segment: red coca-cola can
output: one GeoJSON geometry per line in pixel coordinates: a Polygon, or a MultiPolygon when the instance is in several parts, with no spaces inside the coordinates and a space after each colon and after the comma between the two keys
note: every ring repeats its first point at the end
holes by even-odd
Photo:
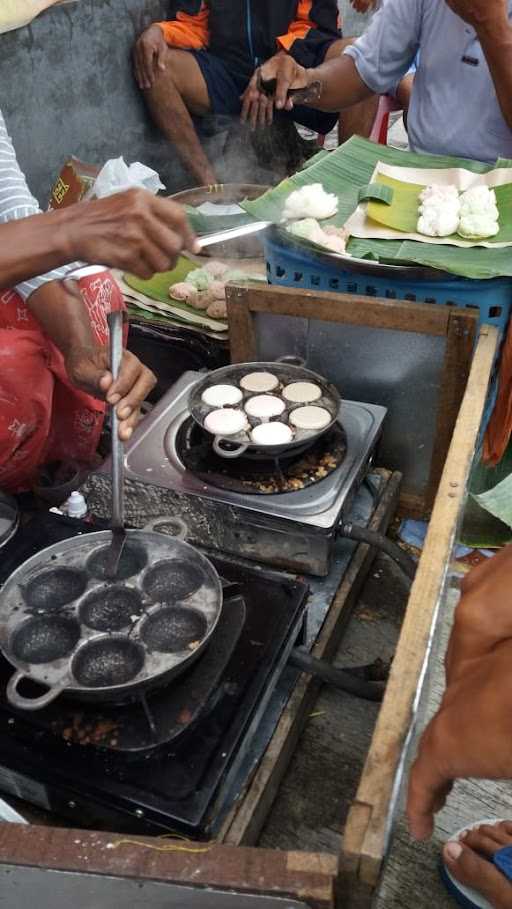
{"type": "Polygon", "coordinates": [[[65,282],[72,281],[76,283],[81,297],[88,311],[92,327],[98,341],[102,345],[107,343],[109,335],[108,326],[108,316],[112,311],[126,310],[123,295],[112,273],[104,266],[98,265],[96,266],[86,266],[73,270],[66,275],[65,282]]]}

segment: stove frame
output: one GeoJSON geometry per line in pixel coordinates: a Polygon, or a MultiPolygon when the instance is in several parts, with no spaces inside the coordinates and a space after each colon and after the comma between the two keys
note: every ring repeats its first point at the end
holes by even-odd
{"type": "MultiPolygon", "coordinates": [[[[326,577],[330,570],[338,525],[348,516],[358,489],[371,466],[385,419],[386,409],[377,405],[348,401],[342,403],[339,420],[346,434],[347,450],[344,459],[330,475],[303,490],[269,495],[255,495],[227,490],[206,482],[184,466],[174,443],[189,416],[188,399],[190,390],[201,374],[186,372],[160,401],[126,447],[125,460],[125,518],[132,526],[143,527],[153,519],[167,515],[181,520],[186,527],[186,540],[193,545],[245,558],[288,571],[326,577]]],[[[85,493],[93,513],[104,518],[109,518],[111,471],[109,460],[85,482],[85,493]]]]}
{"type": "MultiPolygon", "coordinates": [[[[213,844],[201,852],[154,852],[151,839],[117,847],[115,834],[32,827],[7,823],[0,825],[0,885],[4,894],[15,893],[19,909],[31,909],[36,899],[50,902],[55,909],[67,909],[72,898],[76,909],[90,907],[90,895],[100,892],[103,909],[117,909],[120,898],[155,909],[176,905],[188,909],[305,909],[368,909],[384,862],[405,757],[411,742],[411,723],[417,719],[420,697],[432,648],[436,616],[441,600],[456,531],[466,497],[467,482],[500,336],[493,327],[483,326],[438,494],[428,535],[410,600],[386,695],[356,797],[347,822],[341,855],[239,848],[241,843],[254,843],[281,780],[313,698],[308,680],[302,676],[248,791],[234,815],[222,845],[213,844]],[[391,758],[384,766],[381,756],[384,750],[391,758]]],[[[373,556],[365,545],[356,547],[353,558],[318,640],[315,656],[332,654],[373,556]]],[[[398,496],[398,478],[389,476],[371,526],[384,530],[394,512],[398,496]]]]}

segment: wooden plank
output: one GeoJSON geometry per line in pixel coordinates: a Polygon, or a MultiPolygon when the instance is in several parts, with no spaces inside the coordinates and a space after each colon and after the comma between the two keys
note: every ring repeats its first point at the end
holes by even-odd
{"type": "Polygon", "coordinates": [[[226,297],[227,301],[227,311],[230,343],[231,363],[237,363],[250,362],[257,357],[257,345],[252,314],[247,303],[249,296],[248,289],[235,286],[227,287],[226,297]]]}
{"type": "Polygon", "coordinates": [[[0,825],[0,872],[3,866],[30,866],[51,870],[72,872],[84,877],[88,875],[107,875],[118,878],[136,878],[141,885],[147,881],[185,884],[199,888],[227,889],[242,893],[256,893],[305,901],[313,909],[333,909],[333,893],[337,862],[336,857],[322,854],[254,849],[234,849],[224,846],[141,837],[125,838],[118,835],[87,831],[6,824],[0,825]]]}
{"type": "Polygon", "coordinates": [[[390,299],[363,297],[332,292],[315,292],[275,286],[257,287],[234,286],[228,289],[228,316],[232,362],[245,362],[256,358],[256,338],[250,314],[259,312],[381,329],[396,330],[444,337],[447,333],[451,312],[450,308],[390,299]]]}
{"type": "Polygon", "coordinates": [[[457,528],[466,494],[466,487],[485,404],[488,386],[498,342],[498,332],[490,326],[484,326],[481,331],[466,390],[448,454],[423,551],[409,599],[408,606],[388,685],[355,801],[348,818],[340,861],[340,891],[348,896],[358,880],[374,889],[378,882],[387,845],[389,814],[403,750],[414,717],[413,712],[438,605],[443,591],[457,528]]]}
{"type": "Polygon", "coordinates": [[[441,378],[441,387],[439,396],[434,449],[432,455],[426,500],[427,509],[433,505],[447,456],[456,420],[461,406],[469,375],[478,323],[478,313],[457,309],[451,309],[447,333],[447,341],[441,378]]]}
{"type": "MultiPolygon", "coordinates": [[[[321,682],[310,676],[303,674],[298,681],[260,764],[224,838],[228,845],[251,844],[255,842],[265,821],[305,723],[317,696],[321,682]]],[[[359,545],[356,549],[312,652],[315,657],[329,660],[333,658],[375,554],[367,545],[359,545]]],[[[384,471],[383,475],[389,478],[370,523],[371,528],[385,532],[396,510],[401,476],[384,471]]]]}

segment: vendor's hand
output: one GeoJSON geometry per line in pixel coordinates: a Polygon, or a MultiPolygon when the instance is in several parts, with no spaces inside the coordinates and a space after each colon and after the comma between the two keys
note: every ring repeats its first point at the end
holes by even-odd
{"type": "Polygon", "coordinates": [[[63,209],[58,214],[63,237],[61,245],[67,251],[67,261],[79,260],[91,263],[97,263],[131,272],[142,278],[150,278],[154,273],[167,271],[173,268],[181,251],[186,249],[193,253],[200,251],[196,239],[189,225],[183,208],[170,200],[154,196],[146,190],[133,189],[99,200],[85,202],[63,209]]]}
{"type": "Polygon", "coordinates": [[[461,18],[470,25],[478,32],[482,29],[489,30],[494,30],[498,33],[508,25],[508,4],[507,0],[446,0],[447,5],[461,18]]]}
{"type": "Polygon", "coordinates": [[[151,89],[158,73],[165,70],[165,58],[167,51],[167,45],[162,30],[157,24],[153,24],[142,33],[135,45],[133,53],[133,58],[135,77],[138,85],[141,90],[151,89]]]}
{"type": "Polygon", "coordinates": [[[297,63],[292,56],[285,54],[277,54],[263,65],[260,70],[262,80],[267,81],[276,79],[277,83],[274,100],[275,109],[293,110],[293,100],[288,97],[289,89],[300,89],[307,88],[309,84],[308,71],[297,63]]]}
{"type": "Polygon", "coordinates": [[[98,347],[75,347],[70,349],[65,358],[66,367],[70,380],[78,387],[99,398],[104,399],[110,404],[116,406],[116,411],[119,422],[119,438],[123,441],[128,441],[139,420],[141,405],[156,384],[156,379],[152,372],[146,367],[129,351],[124,351],[119,374],[115,383],[109,368],[109,356],[106,348],[98,347]]]}
{"type": "Polygon", "coordinates": [[[241,117],[242,122],[248,122],[254,131],[258,126],[262,127],[271,125],[273,118],[273,112],[274,102],[272,98],[260,91],[258,87],[260,70],[258,68],[253,75],[245,91],[241,97],[242,102],[241,117]]]}

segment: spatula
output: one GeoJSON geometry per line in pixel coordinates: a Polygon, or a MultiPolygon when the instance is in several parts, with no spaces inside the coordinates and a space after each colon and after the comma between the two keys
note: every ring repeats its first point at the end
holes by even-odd
{"type": "Polygon", "coordinates": [[[197,238],[199,247],[203,248],[213,244],[227,241],[260,232],[271,226],[272,222],[268,221],[255,221],[248,224],[227,229],[220,230],[210,234],[207,234],[197,238]]]}
{"type": "MultiPolygon", "coordinates": [[[[124,525],[124,446],[119,437],[118,419],[115,406],[111,406],[112,458],[112,471],[111,475],[112,495],[112,542],[108,552],[105,564],[105,576],[112,579],[117,576],[118,568],[126,537],[124,525]]],[[[120,310],[109,314],[111,372],[115,382],[120,370],[123,350],[123,314],[120,310]]]]}

